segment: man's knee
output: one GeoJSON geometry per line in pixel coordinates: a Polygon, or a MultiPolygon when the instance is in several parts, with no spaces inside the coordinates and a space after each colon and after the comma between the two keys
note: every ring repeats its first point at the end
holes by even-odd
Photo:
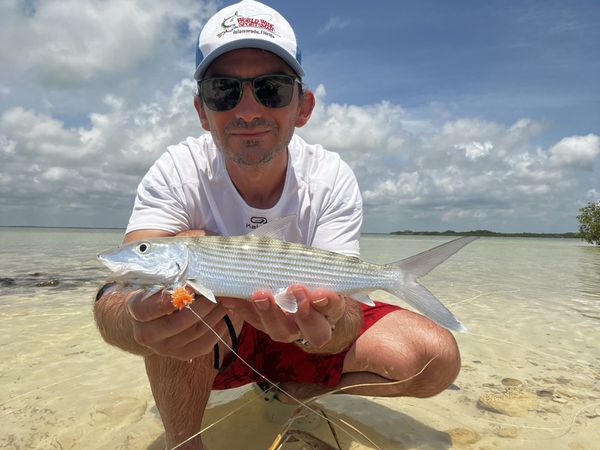
{"type": "Polygon", "coordinates": [[[420,377],[415,380],[414,393],[415,397],[429,397],[437,395],[446,389],[457,377],[460,371],[461,365],[460,352],[455,339],[451,332],[436,325],[430,332],[431,334],[427,340],[427,344],[423,346],[423,352],[420,356],[426,365],[420,377]]]}

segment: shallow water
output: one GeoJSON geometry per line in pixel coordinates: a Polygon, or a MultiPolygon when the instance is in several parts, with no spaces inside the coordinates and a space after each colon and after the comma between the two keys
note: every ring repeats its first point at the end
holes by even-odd
{"type": "MultiPolygon", "coordinates": [[[[422,280],[470,330],[456,336],[464,359],[461,373],[452,388],[431,399],[385,399],[332,396],[321,402],[328,414],[346,419],[385,449],[467,448],[527,449],[543,445],[545,449],[597,449],[600,435],[600,250],[576,240],[483,238],[471,244],[422,280]],[[489,411],[493,407],[504,409],[504,413],[489,411]]],[[[92,299],[105,274],[94,255],[121,242],[120,230],[33,229],[0,228],[0,383],[0,448],[162,448],[162,428],[145,376],[142,359],[105,345],[94,326],[91,310],[92,299]]],[[[252,392],[244,389],[215,396],[205,422],[213,421],[249,401],[247,405],[204,434],[211,449],[228,448],[268,448],[279,429],[264,419],[264,404],[255,401],[252,392]]],[[[365,260],[382,263],[400,259],[443,242],[448,238],[366,235],[362,238],[362,253],[365,260]]],[[[344,448],[373,448],[364,440],[345,438],[344,448]]],[[[374,298],[393,301],[391,296],[378,291],[374,298]]]]}

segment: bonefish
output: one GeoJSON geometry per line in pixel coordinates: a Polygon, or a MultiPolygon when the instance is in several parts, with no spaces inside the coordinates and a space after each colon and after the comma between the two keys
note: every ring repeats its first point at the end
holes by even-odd
{"type": "Polygon", "coordinates": [[[442,303],[427,289],[418,280],[477,237],[462,237],[402,260],[383,265],[375,264],[337,253],[277,239],[290,224],[293,216],[273,221],[244,236],[209,236],[154,238],[135,242],[98,255],[99,260],[113,272],[112,281],[148,288],[147,296],[164,289],[171,291],[186,284],[211,301],[216,302],[216,297],[250,298],[255,290],[271,290],[274,294],[276,303],[285,311],[292,313],[297,311],[296,299],[288,292],[288,285],[296,283],[304,285],[309,289],[324,288],[349,296],[362,303],[373,304],[367,293],[380,289],[404,300],[433,321],[451,330],[462,331],[467,330],[442,303]]]}

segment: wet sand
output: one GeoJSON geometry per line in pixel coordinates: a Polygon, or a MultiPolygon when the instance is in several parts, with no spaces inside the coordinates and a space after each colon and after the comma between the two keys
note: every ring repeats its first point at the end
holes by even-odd
{"type": "MultiPolygon", "coordinates": [[[[570,358],[564,358],[565,350],[555,341],[553,349],[546,344],[550,336],[529,331],[527,342],[510,341],[474,332],[458,336],[463,354],[463,370],[452,388],[431,399],[408,399],[363,398],[341,395],[327,397],[317,403],[335,423],[341,426],[340,417],[354,425],[382,449],[422,449],[475,448],[524,449],[543,444],[546,449],[595,449],[600,441],[600,376],[589,358],[598,358],[598,349],[581,347],[579,355],[573,347],[570,358]]],[[[69,303],[61,293],[51,300],[63,308],[42,313],[34,306],[37,299],[22,300],[20,307],[7,310],[4,298],[1,310],[3,326],[1,378],[3,389],[0,411],[3,432],[0,441],[1,448],[139,448],[162,449],[163,430],[145,375],[142,360],[106,345],[100,340],[89,312],[74,298],[69,303]]],[[[227,394],[216,394],[206,416],[204,426],[220,421],[203,434],[210,449],[245,448],[267,449],[282,429],[266,419],[266,404],[252,390],[241,389],[227,394]],[[224,420],[218,420],[240,408],[224,420]]],[[[350,429],[351,438],[338,429],[342,449],[376,448],[350,429]]],[[[314,434],[334,445],[329,427],[323,423],[314,434]]],[[[89,291],[84,294],[90,299],[93,293],[89,291]]],[[[20,300],[11,299],[14,307],[20,300]]]]}

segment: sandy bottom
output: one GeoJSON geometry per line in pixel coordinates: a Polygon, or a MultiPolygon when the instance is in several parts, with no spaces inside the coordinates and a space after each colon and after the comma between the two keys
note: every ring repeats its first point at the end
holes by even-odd
{"type": "MultiPolygon", "coordinates": [[[[600,449],[600,353],[598,319],[582,320],[580,315],[546,308],[534,300],[519,308],[502,308],[508,300],[518,304],[518,296],[531,297],[530,293],[490,284],[474,286],[469,298],[446,284],[448,305],[470,325],[470,332],[457,336],[463,355],[462,373],[451,388],[432,399],[354,397],[341,395],[327,397],[317,403],[333,421],[342,449],[534,449],[600,449]],[[346,426],[344,422],[351,424],[374,443],[346,426]]],[[[163,449],[163,428],[148,385],[141,359],[108,346],[101,340],[91,317],[92,288],[68,292],[48,291],[37,297],[0,296],[0,317],[2,333],[0,339],[0,448],[25,449],[163,449]]],[[[266,420],[266,404],[253,390],[245,388],[214,395],[205,418],[203,438],[210,449],[266,449],[272,446],[282,427],[266,420]]],[[[330,428],[324,423],[313,434],[337,448],[330,428]]],[[[283,449],[312,448],[298,443],[289,443],[283,449]]]]}

